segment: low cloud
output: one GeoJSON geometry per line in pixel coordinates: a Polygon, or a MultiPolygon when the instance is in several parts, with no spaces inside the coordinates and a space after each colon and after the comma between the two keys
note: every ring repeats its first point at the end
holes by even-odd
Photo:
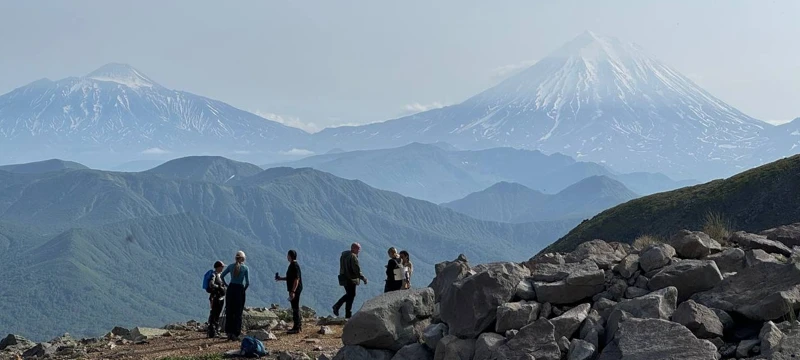
{"type": "Polygon", "coordinates": [[[292,116],[287,115],[283,115],[257,110],[254,113],[259,116],[269,120],[277,122],[284,125],[301,129],[310,133],[315,133],[320,131],[324,128],[312,122],[303,122],[300,118],[292,116]]]}
{"type": "Polygon", "coordinates": [[[251,154],[251,151],[245,150],[236,150],[232,153],[239,155],[246,155],[251,154]]]}
{"type": "Polygon", "coordinates": [[[286,151],[281,151],[280,153],[281,155],[300,156],[310,156],[315,154],[314,152],[306,149],[302,149],[294,148],[293,149],[286,151]]]}
{"type": "Polygon", "coordinates": [[[506,65],[495,68],[491,70],[492,76],[497,79],[505,78],[514,75],[523,70],[535,64],[537,61],[532,60],[528,60],[519,63],[506,65]]]}
{"type": "Polygon", "coordinates": [[[773,125],[780,125],[788,123],[792,121],[793,120],[766,120],[764,121],[773,125]]]}
{"type": "Polygon", "coordinates": [[[167,154],[170,152],[168,151],[157,147],[153,147],[142,151],[141,154],[146,155],[158,155],[167,154]]]}
{"type": "Polygon", "coordinates": [[[416,102],[414,103],[408,104],[403,107],[403,114],[413,114],[431,110],[441,108],[447,106],[440,102],[435,102],[428,104],[421,104],[416,102]]]}

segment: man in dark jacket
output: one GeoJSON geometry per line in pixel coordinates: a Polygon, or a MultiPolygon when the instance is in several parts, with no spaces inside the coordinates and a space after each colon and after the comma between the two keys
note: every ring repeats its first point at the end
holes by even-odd
{"type": "Polygon", "coordinates": [[[350,250],[342,252],[340,259],[340,269],[338,278],[340,286],[345,287],[345,295],[340,298],[333,307],[333,314],[338,317],[341,306],[345,304],[345,318],[349,319],[352,315],[352,305],[356,295],[356,288],[363,279],[365,285],[368,283],[367,278],[362,273],[359,265],[358,256],[362,246],[358,243],[353,243],[350,250]]]}
{"type": "Polygon", "coordinates": [[[219,332],[219,318],[224,304],[226,289],[227,286],[220,275],[225,266],[221,261],[216,261],[214,264],[214,272],[208,284],[210,306],[211,308],[208,320],[208,338],[214,338],[219,332]]]}
{"type": "Polygon", "coordinates": [[[293,328],[286,333],[291,334],[296,334],[302,332],[302,320],[300,312],[300,298],[303,288],[302,276],[300,267],[297,261],[297,252],[294,250],[288,250],[287,259],[289,262],[289,266],[286,273],[286,277],[281,277],[276,274],[276,281],[287,281],[287,290],[289,294],[289,300],[291,304],[293,315],[293,328]]]}

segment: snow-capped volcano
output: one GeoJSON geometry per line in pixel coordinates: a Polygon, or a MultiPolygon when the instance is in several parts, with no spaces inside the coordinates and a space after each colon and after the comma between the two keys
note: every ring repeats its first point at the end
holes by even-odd
{"type": "Polygon", "coordinates": [[[706,92],[683,75],[652,57],[637,45],[585,32],[534,65],[460,104],[386,122],[357,127],[328,129],[314,136],[330,147],[382,147],[416,141],[424,142],[445,141],[463,148],[506,146],[562,153],[584,160],[604,163],[619,171],[659,171],[681,177],[698,177],[732,173],[738,168],[760,162],[751,154],[768,141],[762,130],[770,125],[749,117],[706,92]]]}
{"type": "Polygon", "coordinates": [[[113,156],[120,162],[127,160],[126,155],[145,153],[202,154],[229,155],[233,153],[253,153],[288,150],[305,143],[309,135],[301,130],[273,122],[224,103],[186,92],[168,89],[159,85],[137,69],[125,64],[108,64],[82,77],[71,77],[56,81],[42,79],[0,96],[0,149],[5,161],[67,156],[72,159],[83,159],[87,153],[92,157],[113,156]]]}

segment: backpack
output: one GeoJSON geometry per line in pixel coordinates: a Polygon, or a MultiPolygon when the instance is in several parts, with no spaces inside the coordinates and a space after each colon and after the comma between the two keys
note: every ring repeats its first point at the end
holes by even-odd
{"type": "Polygon", "coordinates": [[[262,342],[259,340],[251,336],[247,336],[243,338],[241,345],[240,352],[241,356],[250,357],[258,357],[265,356],[268,354],[262,342]]]}
{"type": "Polygon", "coordinates": [[[214,270],[210,270],[205,273],[205,274],[203,278],[203,284],[202,288],[207,291],[205,292],[211,293],[211,288],[209,287],[209,283],[213,276],[214,270]]]}

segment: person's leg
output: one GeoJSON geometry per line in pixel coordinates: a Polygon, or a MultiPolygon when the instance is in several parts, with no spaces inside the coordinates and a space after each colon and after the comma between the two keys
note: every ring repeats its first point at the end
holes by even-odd
{"type": "Polygon", "coordinates": [[[294,298],[291,302],[292,309],[293,315],[293,330],[300,331],[302,327],[302,321],[300,311],[300,298],[301,292],[297,292],[294,297],[294,298]]]}
{"type": "Polygon", "coordinates": [[[345,317],[349,319],[352,315],[352,307],[354,300],[356,296],[356,284],[349,284],[345,287],[346,291],[345,313],[345,317]]]}
{"type": "Polygon", "coordinates": [[[232,285],[227,288],[226,297],[227,306],[225,309],[226,313],[225,330],[226,335],[230,338],[233,336],[234,332],[235,312],[236,295],[235,286],[236,285],[232,285]]]}
{"type": "Polygon", "coordinates": [[[346,301],[349,295],[348,290],[347,292],[347,288],[345,285],[345,294],[341,297],[339,299],[333,306],[332,308],[333,310],[334,316],[339,317],[339,309],[340,311],[342,305],[345,304],[346,301]]]}
{"type": "Polygon", "coordinates": [[[236,308],[237,311],[234,332],[235,330],[235,336],[238,337],[241,335],[242,331],[243,316],[243,312],[245,305],[246,298],[246,294],[243,285],[238,288],[239,294],[238,302],[236,308]]]}
{"type": "Polygon", "coordinates": [[[219,320],[222,309],[224,304],[224,300],[218,299],[218,298],[213,300],[212,307],[211,318],[208,326],[213,328],[213,334],[215,337],[219,330],[219,320]]]}

